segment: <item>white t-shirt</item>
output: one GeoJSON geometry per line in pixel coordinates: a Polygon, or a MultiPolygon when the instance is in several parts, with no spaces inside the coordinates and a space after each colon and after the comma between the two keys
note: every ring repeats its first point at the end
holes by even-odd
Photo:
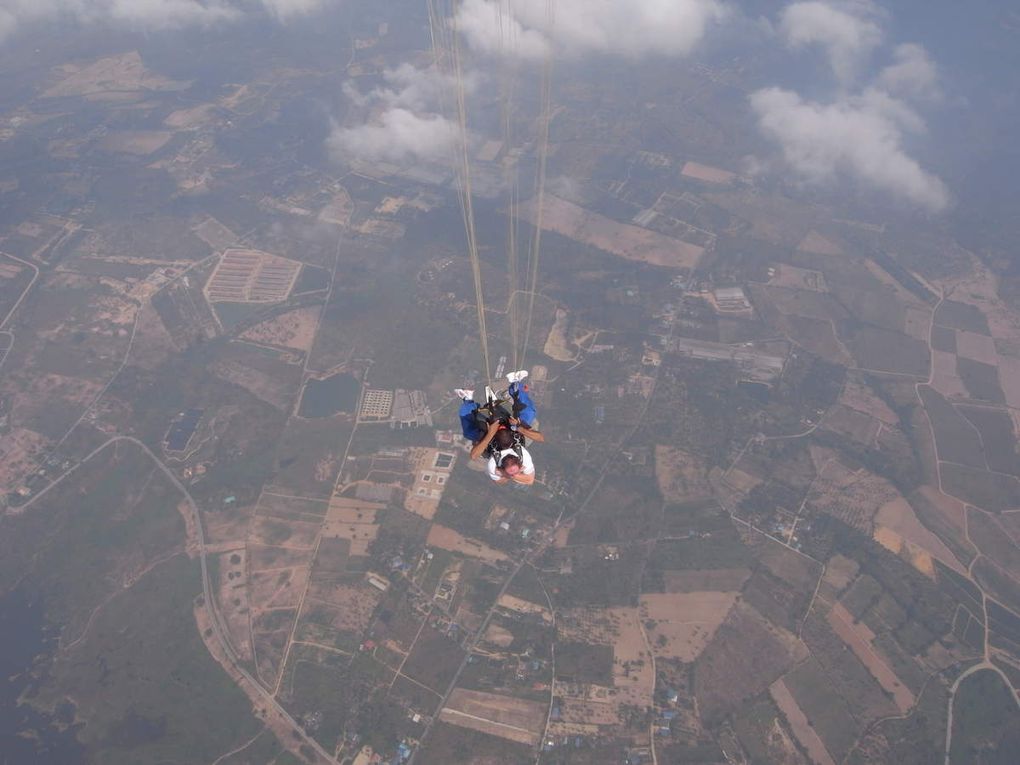
{"type": "MultiPolygon", "coordinates": [[[[513,448],[500,451],[498,455],[490,456],[487,465],[487,472],[490,479],[497,481],[501,480],[505,477],[500,475],[497,469],[497,464],[507,455],[516,453],[513,448]]],[[[533,475],[535,472],[535,467],[531,456],[526,448],[521,447],[521,460],[522,468],[521,473],[525,475],[533,475]]]]}

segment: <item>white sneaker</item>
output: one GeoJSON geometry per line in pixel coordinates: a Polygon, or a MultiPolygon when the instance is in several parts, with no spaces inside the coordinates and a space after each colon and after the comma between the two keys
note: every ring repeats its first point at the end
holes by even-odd
{"type": "Polygon", "coordinates": [[[464,401],[473,401],[474,391],[467,389],[455,389],[454,393],[464,401]]]}
{"type": "Polygon", "coordinates": [[[508,382],[512,384],[521,382],[528,377],[529,373],[527,370],[520,370],[518,371],[511,372],[506,375],[508,382]]]}

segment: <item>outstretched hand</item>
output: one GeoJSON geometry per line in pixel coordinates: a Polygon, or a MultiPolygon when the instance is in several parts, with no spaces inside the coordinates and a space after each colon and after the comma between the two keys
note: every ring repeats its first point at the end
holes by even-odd
{"type": "Polygon", "coordinates": [[[501,426],[500,422],[498,420],[488,423],[488,432],[491,434],[497,432],[501,426]]]}

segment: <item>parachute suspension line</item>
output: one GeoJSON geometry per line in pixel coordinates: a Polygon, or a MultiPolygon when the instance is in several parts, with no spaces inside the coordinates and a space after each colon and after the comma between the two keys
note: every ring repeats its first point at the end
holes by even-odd
{"type": "Polygon", "coordinates": [[[436,14],[434,0],[428,0],[430,31],[432,38],[434,58],[442,71],[442,64],[446,64],[448,52],[455,93],[455,99],[459,136],[455,137],[456,150],[455,167],[461,209],[473,279],[483,366],[486,384],[492,381],[483,289],[475,228],[468,144],[466,103],[456,17],[458,1],[454,0],[451,4],[448,29],[443,19],[436,14]],[[440,31],[438,38],[441,44],[437,46],[437,27],[440,31]]]}
{"type": "MultiPolygon", "coordinates": [[[[504,162],[504,181],[507,191],[506,214],[506,240],[508,291],[507,311],[511,337],[512,369],[520,368],[519,339],[521,328],[520,312],[517,301],[519,285],[518,266],[518,222],[519,170],[516,163],[504,162]]],[[[497,12],[500,33],[501,57],[503,71],[501,109],[502,135],[504,150],[508,152],[513,145],[513,107],[516,84],[517,37],[515,32],[513,0],[502,0],[497,12]]]]}
{"type": "Polygon", "coordinates": [[[552,43],[555,18],[553,0],[546,0],[546,24],[549,43],[542,74],[541,111],[539,130],[539,152],[534,201],[536,207],[534,217],[534,233],[529,249],[528,304],[521,356],[522,368],[527,354],[532,326],[536,291],[538,284],[538,271],[542,240],[545,188],[551,114],[551,89],[553,64],[552,43]]]}
{"type": "Polygon", "coordinates": [[[454,12],[451,16],[452,59],[455,74],[458,122],[460,131],[459,154],[460,162],[459,166],[462,207],[475,291],[478,322],[484,365],[485,378],[488,385],[492,380],[486,323],[484,299],[474,217],[467,128],[467,117],[459,39],[456,24],[456,2],[454,12]]]}

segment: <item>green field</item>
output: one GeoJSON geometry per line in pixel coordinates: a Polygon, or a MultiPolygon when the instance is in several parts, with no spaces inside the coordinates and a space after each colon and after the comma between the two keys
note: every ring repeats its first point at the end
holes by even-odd
{"type": "Polygon", "coordinates": [[[1006,765],[1016,762],[1016,754],[1020,746],[1020,710],[1000,677],[992,671],[980,671],[969,677],[961,683],[953,700],[953,727],[950,754],[950,765],[1006,765]]]}
{"type": "Polygon", "coordinates": [[[201,587],[198,563],[179,555],[153,569],[129,589],[118,595],[99,611],[83,641],[57,659],[36,701],[47,705],[71,698],[85,723],[79,736],[90,754],[90,760],[108,765],[178,762],[209,762],[253,737],[261,728],[246,697],[209,655],[199,635],[192,612],[192,604],[201,587]]]}
{"type": "Polygon", "coordinates": [[[61,647],[53,658],[42,662],[43,680],[30,702],[49,709],[71,698],[84,725],[78,733],[93,762],[131,764],[197,761],[209,762],[252,737],[261,729],[248,700],[214,661],[199,636],[192,611],[194,598],[202,592],[198,563],[182,555],[186,532],[177,505],[182,497],[147,455],[134,445],[122,442],[110,446],[58,485],[24,515],[6,521],[0,540],[0,584],[5,590],[22,575],[27,575],[23,585],[44,603],[48,621],[61,629],[61,647]]]}

